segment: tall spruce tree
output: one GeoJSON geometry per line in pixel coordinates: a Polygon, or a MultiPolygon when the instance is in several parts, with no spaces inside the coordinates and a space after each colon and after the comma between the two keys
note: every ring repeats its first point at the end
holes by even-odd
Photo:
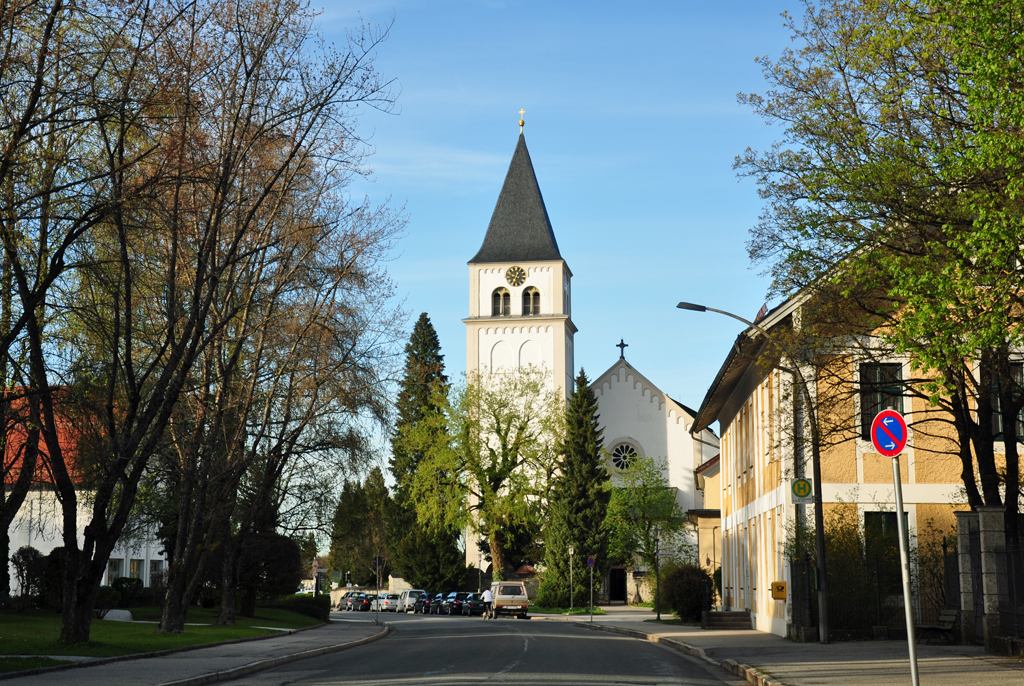
{"type": "Polygon", "coordinates": [[[434,393],[446,391],[448,380],[444,372],[444,362],[436,332],[426,313],[421,313],[405,349],[406,357],[402,386],[397,401],[398,418],[392,440],[391,470],[396,482],[395,494],[388,514],[392,564],[396,574],[415,586],[432,590],[445,589],[460,585],[465,575],[464,553],[459,549],[459,532],[429,533],[417,522],[415,507],[410,497],[412,484],[423,454],[408,444],[403,437],[429,413],[436,411],[430,399],[434,393]]]}
{"type": "Polygon", "coordinates": [[[566,433],[562,451],[560,473],[552,494],[549,523],[545,535],[545,569],[538,600],[541,605],[557,607],[580,606],[589,602],[587,556],[594,556],[596,561],[594,573],[598,579],[602,579],[609,566],[607,551],[609,535],[605,522],[611,492],[608,486],[609,476],[604,464],[602,430],[598,426],[597,399],[582,368],[575,382],[575,389],[570,399],[566,417],[566,433]],[[572,595],[570,602],[570,546],[574,548],[572,595]]]}

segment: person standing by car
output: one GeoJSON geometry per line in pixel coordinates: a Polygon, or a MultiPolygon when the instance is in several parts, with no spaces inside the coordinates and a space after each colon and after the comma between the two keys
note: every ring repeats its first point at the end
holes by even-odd
{"type": "Polygon", "coordinates": [[[488,588],[483,591],[484,615],[483,615],[485,619],[492,619],[493,617],[492,611],[493,595],[490,589],[488,588]]]}

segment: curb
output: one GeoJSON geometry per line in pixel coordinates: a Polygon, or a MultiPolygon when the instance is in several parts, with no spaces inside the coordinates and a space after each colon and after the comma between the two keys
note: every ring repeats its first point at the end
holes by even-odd
{"type": "Polygon", "coordinates": [[[728,659],[719,662],[708,656],[703,649],[676,639],[661,636],[637,630],[592,623],[575,621],[574,624],[581,627],[618,634],[663,645],[683,654],[702,659],[706,663],[720,668],[732,675],[737,676],[756,686],[785,686],[783,683],[769,676],[757,668],[728,659]]]}
{"type": "Polygon", "coordinates": [[[385,622],[383,630],[371,636],[341,644],[314,649],[270,659],[256,662],[230,669],[175,681],[161,683],[156,686],[204,686],[208,684],[236,679],[279,666],[306,659],[342,651],[381,639],[390,633],[390,625],[385,622]]]}
{"type": "MultiPolygon", "coordinates": [[[[47,667],[41,667],[13,672],[0,673],[0,680],[11,679],[67,670],[97,666],[135,659],[143,659],[174,654],[206,648],[243,643],[268,639],[309,630],[324,626],[329,622],[324,622],[320,624],[270,634],[213,643],[200,644],[170,649],[108,657],[97,658],[84,661],[47,667]]],[[[49,657],[44,655],[38,657],[49,657]]]]}

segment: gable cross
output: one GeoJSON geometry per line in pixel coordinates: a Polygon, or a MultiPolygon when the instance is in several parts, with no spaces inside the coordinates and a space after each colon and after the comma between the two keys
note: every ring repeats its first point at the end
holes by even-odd
{"type": "Polygon", "coordinates": [[[628,344],[625,344],[623,339],[620,338],[620,343],[615,346],[620,348],[620,359],[624,359],[624,351],[625,347],[628,347],[628,344]]]}
{"type": "Polygon", "coordinates": [[[524,123],[523,115],[525,114],[525,109],[520,109],[519,111],[520,117],[519,124],[521,132],[522,134],[524,123]]]}

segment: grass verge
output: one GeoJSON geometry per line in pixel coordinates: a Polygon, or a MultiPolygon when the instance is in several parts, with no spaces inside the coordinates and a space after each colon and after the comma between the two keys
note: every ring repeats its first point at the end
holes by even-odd
{"type": "MultiPolygon", "coordinates": [[[[529,614],[546,614],[569,615],[590,615],[589,607],[583,608],[558,608],[529,606],[529,614]]],[[[606,614],[603,609],[595,606],[593,614],[598,615],[602,615],[606,614]]]]}
{"type": "MultiPolygon", "coordinates": [[[[52,612],[38,611],[21,614],[4,612],[0,613],[0,657],[14,655],[68,655],[98,657],[110,657],[196,646],[279,633],[272,630],[255,628],[261,626],[296,628],[318,624],[317,620],[284,610],[274,609],[258,609],[254,618],[240,618],[236,627],[200,626],[186,626],[183,634],[158,634],[154,624],[93,620],[89,643],[82,644],[65,644],[59,640],[61,616],[52,612]]],[[[193,608],[189,613],[188,622],[215,621],[215,612],[193,608]]],[[[147,608],[135,608],[132,615],[139,619],[147,619],[147,608]]],[[[151,608],[158,617],[159,608],[151,608]]]]}
{"type": "Polygon", "coordinates": [[[44,657],[0,657],[0,673],[14,672],[44,667],[50,667],[70,663],[70,661],[60,660],[44,657]]]}

